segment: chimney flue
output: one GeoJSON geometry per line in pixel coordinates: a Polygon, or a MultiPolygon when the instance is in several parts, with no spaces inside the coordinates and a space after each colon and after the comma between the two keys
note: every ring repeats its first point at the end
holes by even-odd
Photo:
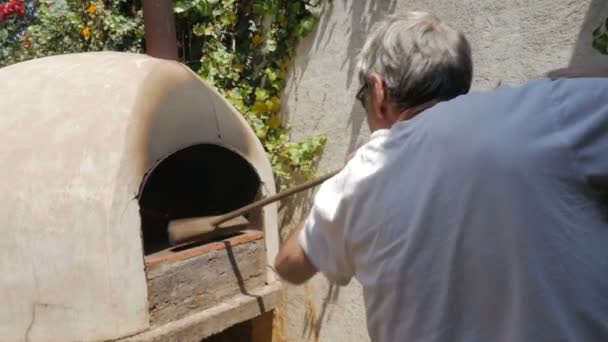
{"type": "Polygon", "coordinates": [[[178,55],[175,24],[171,0],[143,0],[143,13],[146,41],[146,52],[149,56],[165,59],[174,60],[178,60],[178,55]]]}

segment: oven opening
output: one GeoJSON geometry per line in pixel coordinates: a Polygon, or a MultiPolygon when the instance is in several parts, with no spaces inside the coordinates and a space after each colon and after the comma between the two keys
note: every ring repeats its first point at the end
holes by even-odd
{"type": "Polygon", "coordinates": [[[184,218],[217,215],[231,211],[254,201],[260,188],[260,180],[253,166],[237,153],[227,148],[213,144],[198,144],[178,151],[168,156],[155,166],[144,181],[139,197],[144,249],[145,256],[170,247],[167,231],[169,220],[184,218]]]}

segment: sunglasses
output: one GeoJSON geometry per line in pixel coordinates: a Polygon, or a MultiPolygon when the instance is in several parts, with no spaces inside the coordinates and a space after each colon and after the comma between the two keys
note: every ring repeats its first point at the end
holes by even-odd
{"type": "Polygon", "coordinates": [[[365,91],[367,90],[369,83],[365,82],[359,89],[356,94],[356,98],[361,104],[364,108],[366,107],[365,100],[365,91]]]}

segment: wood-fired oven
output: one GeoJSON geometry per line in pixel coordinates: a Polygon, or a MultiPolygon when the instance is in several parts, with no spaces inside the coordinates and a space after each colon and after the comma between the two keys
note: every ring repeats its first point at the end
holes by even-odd
{"type": "MultiPolygon", "coordinates": [[[[206,241],[173,247],[169,244],[166,228],[171,219],[222,214],[275,192],[272,169],[260,142],[239,113],[222,96],[181,63],[133,54],[103,52],[41,58],[0,69],[0,117],[1,207],[1,268],[0,289],[5,302],[0,307],[0,340],[67,341],[127,340],[132,341],[199,341],[239,323],[258,319],[271,313],[277,303],[280,286],[269,265],[278,249],[277,210],[274,204],[249,214],[250,226],[241,231],[212,236],[206,241]]],[[[248,341],[253,333],[241,333],[242,341],[248,341]]]]}

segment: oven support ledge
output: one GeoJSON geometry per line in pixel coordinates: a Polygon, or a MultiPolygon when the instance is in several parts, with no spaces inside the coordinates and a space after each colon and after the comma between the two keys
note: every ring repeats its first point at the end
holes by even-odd
{"type": "Polygon", "coordinates": [[[275,282],[261,288],[257,288],[249,294],[239,294],[211,308],[191,314],[181,319],[151,328],[136,335],[117,340],[117,342],[166,342],[170,341],[189,342],[200,342],[204,338],[220,332],[234,325],[254,318],[264,313],[272,310],[279,304],[281,287],[280,282],[275,282]]]}

